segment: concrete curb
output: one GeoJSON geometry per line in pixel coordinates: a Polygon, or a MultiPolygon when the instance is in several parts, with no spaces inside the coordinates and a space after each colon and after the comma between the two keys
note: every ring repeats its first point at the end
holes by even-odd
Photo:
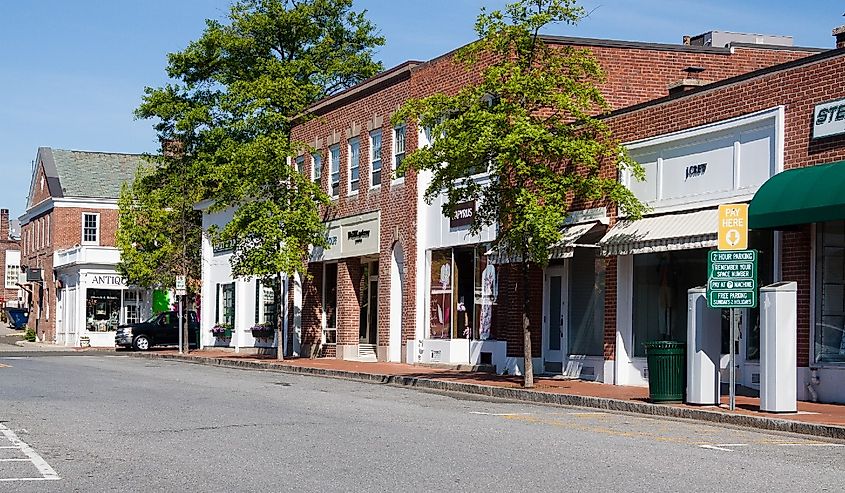
{"type": "Polygon", "coordinates": [[[653,416],[658,416],[699,421],[778,432],[793,433],[845,441],[845,427],[833,425],[801,422],[775,418],[737,414],[701,409],[692,409],[665,405],[598,397],[562,394],[448,381],[426,378],[376,374],[328,369],[282,365],[209,357],[154,353],[129,353],[133,356],[151,359],[166,359],[211,366],[270,371],[343,379],[402,387],[452,392],[537,404],[583,407],[653,416]]]}

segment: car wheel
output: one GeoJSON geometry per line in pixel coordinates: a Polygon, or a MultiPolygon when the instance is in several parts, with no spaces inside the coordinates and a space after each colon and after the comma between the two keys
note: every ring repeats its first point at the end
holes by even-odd
{"type": "Polygon", "coordinates": [[[147,351],[150,347],[150,343],[149,338],[145,335],[140,335],[134,338],[133,347],[137,350],[143,351],[147,351]]]}

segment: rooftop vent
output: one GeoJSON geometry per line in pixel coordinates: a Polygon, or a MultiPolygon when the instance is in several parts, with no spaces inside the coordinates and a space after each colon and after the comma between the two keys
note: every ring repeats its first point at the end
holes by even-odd
{"type": "Polygon", "coordinates": [[[670,95],[681,93],[707,84],[710,82],[700,78],[699,75],[706,70],[704,67],[694,66],[690,66],[683,69],[685,76],[681,79],[669,84],[668,89],[670,95]]]}
{"type": "Polygon", "coordinates": [[[759,44],[781,46],[793,46],[793,38],[790,36],[743,33],[719,31],[710,31],[705,33],[694,36],[684,36],[683,41],[684,45],[697,46],[725,47],[733,43],[759,44]]]}

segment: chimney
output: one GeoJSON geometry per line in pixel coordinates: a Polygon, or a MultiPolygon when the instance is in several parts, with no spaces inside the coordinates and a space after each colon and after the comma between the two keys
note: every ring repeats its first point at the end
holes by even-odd
{"type": "Polygon", "coordinates": [[[682,44],[688,46],[692,45],[691,44],[691,36],[687,35],[684,35],[682,38],[682,44]]]}
{"type": "Polygon", "coordinates": [[[836,47],[837,49],[841,48],[845,48],[845,25],[833,29],[832,34],[836,40],[836,47]]]}
{"type": "Polygon", "coordinates": [[[668,89],[670,95],[673,95],[685,92],[692,89],[706,85],[711,82],[699,78],[698,75],[706,69],[702,67],[691,66],[684,69],[686,73],[685,77],[669,84],[668,89]]]}
{"type": "Polygon", "coordinates": [[[10,239],[10,233],[9,210],[7,209],[0,209],[0,241],[4,241],[10,239]]]}

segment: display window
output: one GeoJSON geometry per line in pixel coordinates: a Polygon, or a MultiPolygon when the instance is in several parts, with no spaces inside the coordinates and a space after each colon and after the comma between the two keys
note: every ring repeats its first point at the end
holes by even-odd
{"type": "Polygon", "coordinates": [[[834,221],[816,224],[815,307],[815,322],[813,330],[814,358],[815,363],[838,364],[845,364],[845,221],[834,221]]]}
{"type": "Polygon", "coordinates": [[[593,248],[576,248],[570,262],[569,277],[569,287],[570,291],[568,337],[568,354],[592,356],[602,356],[604,340],[604,306],[605,284],[605,259],[598,256],[600,250],[593,248]]]}
{"type": "Polygon", "coordinates": [[[86,296],[86,327],[88,331],[97,332],[102,332],[116,330],[120,322],[121,298],[121,290],[88,289],[86,296]]]}
{"type": "Polygon", "coordinates": [[[324,342],[327,344],[336,344],[337,340],[337,281],[338,267],[337,263],[329,263],[325,264],[324,277],[324,302],[323,307],[326,323],[324,331],[324,342]]]}
{"type": "Polygon", "coordinates": [[[430,312],[429,337],[435,339],[465,338],[486,340],[492,338],[494,319],[494,308],[498,294],[498,283],[496,267],[485,254],[489,249],[485,246],[478,245],[473,247],[435,250],[431,251],[430,274],[430,312]]]}

